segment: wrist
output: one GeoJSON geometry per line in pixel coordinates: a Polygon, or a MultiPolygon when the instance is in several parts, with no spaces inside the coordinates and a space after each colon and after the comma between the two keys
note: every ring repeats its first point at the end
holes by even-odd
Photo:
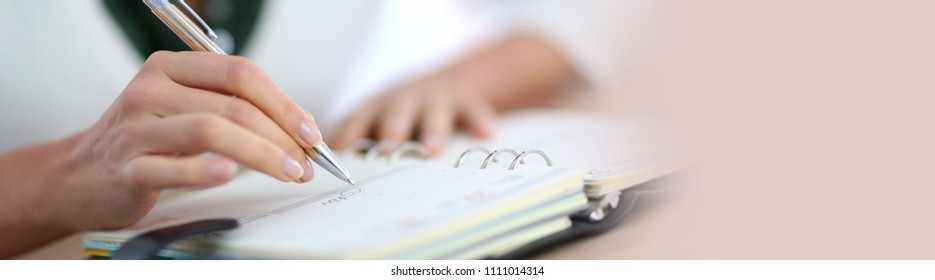
{"type": "Polygon", "coordinates": [[[24,185],[30,186],[24,195],[28,200],[30,209],[26,221],[32,224],[47,228],[54,228],[60,231],[72,232],[79,230],[68,221],[75,220],[70,217],[77,214],[75,207],[71,207],[76,195],[70,190],[69,177],[79,164],[76,156],[76,147],[79,140],[84,133],[82,132],[59,141],[39,146],[28,161],[30,167],[24,178],[33,182],[24,182],[24,185]]]}
{"type": "Polygon", "coordinates": [[[496,99],[491,96],[494,96],[499,92],[502,87],[499,80],[491,77],[498,73],[490,73],[479,67],[474,66],[472,62],[466,62],[455,65],[450,68],[436,73],[426,78],[422,83],[429,83],[439,91],[450,95],[456,100],[464,100],[465,98],[482,100],[489,104],[496,99]]]}
{"type": "Polygon", "coordinates": [[[70,145],[75,142],[70,138],[62,141],[22,148],[0,156],[0,204],[5,205],[0,213],[0,258],[11,257],[65,236],[76,231],[74,227],[68,226],[61,210],[66,208],[61,197],[68,194],[56,193],[55,187],[61,182],[60,178],[67,160],[61,160],[69,157],[61,153],[67,152],[70,145]]]}
{"type": "Polygon", "coordinates": [[[529,34],[516,34],[489,48],[479,51],[439,73],[449,86],[463,94],[471,94],[486,101],[499,111],[514,109],[540,104],[559,93],[574,81],[575,75],[570,65],[560,53],[547,42],[529,34]]]}

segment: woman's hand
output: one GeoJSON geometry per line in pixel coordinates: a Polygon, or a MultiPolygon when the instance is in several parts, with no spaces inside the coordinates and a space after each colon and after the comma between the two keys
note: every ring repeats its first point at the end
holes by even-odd
{"type": "Polygon", "coordinates": [[[92,128],[74,137],[74,146],[62,157],[63,163],[58,173],[47,174],[52,180],[35,201],[53,214],[44,222],[78,230],[125,227],[141,219],[153,206],[161,189],[179,187],[205,187],[218,185],[232,179],[238,162],[282,181],[308,182],[314,174],[303,150],[322,140],[317,126],[311,116],[282,92],[262,70],[247,59],[201,52],[157,52],[150,56],[142,68],[111,107],[92,128]]]}
{"type": "Polygon", "coordinates": [[[346,119],[335,139],[328,142],[337,149],[344,149],[358,139],[367,138],[402,143],[411,139],[416,139],[425,145],[433,155],[437,155],[457,126],[461,126],[477,137],[488,138],[493,132],[495,112],[487,100],[483,99],[480,95],[462,91],[462,88],[456,87],[439,77],[430,77],[385,93],[367,101],[346,119]]]}
{"type": "Polygon", "coordinates": [[[490,137],[494,132],[495,112],[526,107],[542,103],[576,80],[572,67],[561,53],[550,43],[532,34],[517,33],[496,44],[466,56],[449,67],[426,77],[385,92],[367,101],[348,116],[339,132],[329,143],[336,149],[344,149],[363,137],[399,143],[413,139],[420,141],[428,147],[432,155],[438,155],[456,127],[460,126],[482,138],[490,137]]]}
{"type": "Polygon", "coordinates": [[[61,141],[24,148],[0,155],[0,237],[0,258],[14,255],[74,231],[125,227],[136,223],[154,206],[162,189],[178,187],[205,187],[218,185],[232,179],[238,162],[282,181],[306,182],[312,179],[313,171],[303,150],[321,141],[321,135],[312,117],[282,92],[262,70],[247,59],[204,52],[158,52],[151,55],[121,95],[93,127],[61,141]]]}

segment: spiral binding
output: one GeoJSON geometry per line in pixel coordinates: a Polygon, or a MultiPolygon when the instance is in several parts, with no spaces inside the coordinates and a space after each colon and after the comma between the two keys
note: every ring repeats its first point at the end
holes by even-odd
{"type": "Polygon", "coordinates": [[[527,155],[532,154],[536,154],[542,157],[546,162],[547,166],[552,167],[553,163],[551,159],[547,154],[540,150],[534,149],[532,150],[524,151],[518,154],[511,163],[508,170],[513,170],[518,164],[522,163],[527,155]]]}
{"type": "Polygon", "coordinates": [[[412,154],[424,160],[429,159],[429,150],[423,145],[416,142],[407,142],[400,144],[393,141],[375,141],[371,139],[364,139],[356,142],[344,151],[344,155],[349,157],[356,155],[362,155],[365,161],[377,161],[379,157],[386,155],[387,163],[390,164],[394,163],[404,156],[412,154]]]}
{"type": "Polygon", "coordinates": [[[421,144],[416,142],[406,142],[393,149],[389,157],[389,162],[395,162],[399,160],[402,156],[415,152],[417,156],[420,156],[424,161],[429,159],[429,152],[428,148],[421,144]]]}
{"type": "Polygon", "coordinates": [[[495,162],[497,156],[504,153],[508,153],[513,155],[514,157],[519,155],[519,153],[512,149],[506,148],[502,148],[495,150],[486,157],[480,168],[482,169],[486,169],[486,168],[491,162],[495,162]]]}
{"type": "Polygon", "coordinates": [[[492,151],[486,148],[482,147],[474,147],[464,151],[458,158],[455,163],[454,166],[456,168],[460,167],[466,157],[470,154],[477,151],[481,151],[485,153],[490,154],[492,153],[492,151]]]}
{"type": "Polygon", "coordinates": [[[508,169],[513,170],[520,164],[524,164],[525,157],[531,154],[536,154],[543,158],[549,167],[553,166],[553,163],[550,157],[543,151],[535,149],[518,152],[515,150],[507,148],[502,148],[491,151],[483,147],[475,147],[467,150],[461,154],[455,162],[454,168],[460,167],[463,162],[468,155],[479,151],[487,153],[487,155],[480,167],[481,169],[485,169],[492,163],[497,162],[497,157],[500,155],[505,153],[512,154],[514,157],[508,169]]]}
{"type": "MultiPolygon", "coordinates": [[[[429,150],[423,144],[411,141],[400,144],[393,141],[375,141],[371,139],[363,139],[356,142],[343,152],[344,156],[362,155],[365,161],[376,161],[382,156],[386,156],[388,165],[394,163],[407,155],[414,155],[424,160],[429,160],[429,150]]],[[[525,158],[529,155],[534,154],[543,158],[548,167],[553,167],[553,160],[545,152],[536,149],[526,150],[519,152],[513,149],[507,148],[501,148],[493,150],[483,147],[474,147],[464,151],[456,160],[454,164],[454,168],[460,168],[468,156],[480,152],[486,155],[484,160],[480,166],[480,169],[485,169],[492,163],[498,163],[498,156],[505,154],[511,154],[513,157],[507,170],[514,170],[519,164],[525,164],[525,158]]]]}

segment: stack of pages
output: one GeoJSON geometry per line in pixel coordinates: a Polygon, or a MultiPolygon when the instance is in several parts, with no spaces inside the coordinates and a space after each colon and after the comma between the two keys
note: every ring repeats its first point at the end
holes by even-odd
{"type": "Polygon", "coordinates": [[[252,258],[294,259],[323,258],[327,259],[382,258],[396,259],[457,258],[482,258],[509,251],[509,244],[523,244],[568,227],[568,215],[587,207],[587,200],[581,192],[582,172],[544,168],[529,168],[521,171],[464,169],[428,163],[402,163],[387,165],[383,162],[368,162],[348,158],[345,163],[351,172],[360,179],[355,187],[323,175],[307,185],[281,183],[256,172],[249,173],[227,185],[179,195],[160,201],[152,212],[135,226],[119,231],[92,232],[85,235],[84,248],[88,253],[106,255],[120,248],[122,243],[144,231],[203,219],[218,218],[237,218],[241,224],[240,228],[229,233],[179,241],[160,254],[169,258],[252,258]]]}
{"type": "Polygon", "coordinates": [[[236,218],[242,226],[232,231],[176,241],[158,255],[173,258],[326,259],[475,259],[501,256],[538,239],[571,228],[570,215],[588,209],[590,201],[612,191],[626,188],[665,174],[672,169],[646,154],[650,147],[638,142],[647,141],[635,122],[605,121],[604,116],[577,112],[551,111],[529,111],[502,117],[499,137],[487,142],[459,137],[446,149],[449,153],[432,160],[399,159],[399,153],[343,154],[341,159],[358,184],[353,186],[320,172],[312,183],[304,184],[282,183],[253,171],[246,172],[230,183],[219,187],[168,195],[140,222],[122,230],[89,232],[84,235],[84,251],[92,255],[109,256],[131,238],[146,231],[199,220],[217,218],[236,218]],[[542,151],[556,164],[548,167],[543,158],[529,155],[518,168],[507,168],[515,155],[464,154],[484,145],[491,151],[542,151]]]}

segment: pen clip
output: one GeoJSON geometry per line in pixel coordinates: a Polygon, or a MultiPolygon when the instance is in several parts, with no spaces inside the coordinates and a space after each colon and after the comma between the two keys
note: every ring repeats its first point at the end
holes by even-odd
{"type": "Polygon", "coordinates": [[[202,31],[208,36],[215,41],[218,37],[214,32],[201,17],[197,15],[193,9],[183,0],[176,0],[172,1],[182,7],[181,11],[187,16],[197,22],[203,30],[202,31]]]}

